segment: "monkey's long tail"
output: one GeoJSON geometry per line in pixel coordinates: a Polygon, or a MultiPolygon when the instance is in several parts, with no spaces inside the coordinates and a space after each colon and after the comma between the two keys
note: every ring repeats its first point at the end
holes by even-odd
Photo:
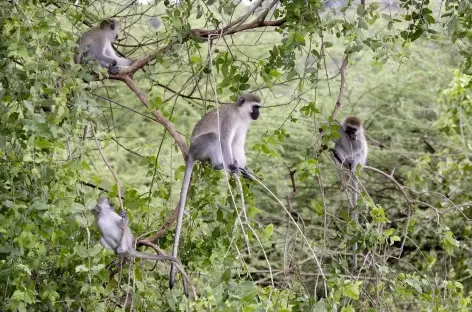
{"type": "Polygon", "coordinates": [[[179,260],[172,256],[164,255],[154,255],[141,252],[135,250],[131,252],[133,253],[132,254],[135,258],[139,258],[143,259],[161,261],[171,261],[171,263],[172,267],[177,269],[182,275],[184,279],[183,278],[184,290],[185,288],[188,294],[188,284],[192,289],[192,291],[194,298],[197,298],[196,291],[190,280],[189,276],[186,273],[182,265],[179,260]]]}
{"type": "MultiPolygon", "coordinates": [[[[173,248],[172,255],[173,257],[177,258],[179,242],[182,224],[184,211],[188,190],[190,185],[190,181],[193,169],[194,163],[193,159],[189,156],[186,166],[183,183],[180,196],[178,211],[178,216],[176,225],[176,229],[173,248]]],[[[174,286],[175,281],[176,269],[174,263],[172,263],[171,266],[169,280],[169,287],[171,290],[174,286]]],[[[186,285],[185,280],[183,283],[184,292],[187,297],[189,296],[187,283],[186,285]]]]}

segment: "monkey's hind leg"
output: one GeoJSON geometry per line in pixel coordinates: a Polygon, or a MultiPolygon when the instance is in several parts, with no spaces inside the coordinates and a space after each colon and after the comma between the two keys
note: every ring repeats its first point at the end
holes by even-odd
{"type": "Polygon", "coordinates": [[[218,138],[217,134],[213,133],[206,133],[208,134],[201,135],[193,139],[190,145],[189,154],[193,155],[194,159],[197,159],[203,161],[209,160],[212,166],[215,170],[219,170],[224,169],[223,158],[219,149],[218,138]]]}

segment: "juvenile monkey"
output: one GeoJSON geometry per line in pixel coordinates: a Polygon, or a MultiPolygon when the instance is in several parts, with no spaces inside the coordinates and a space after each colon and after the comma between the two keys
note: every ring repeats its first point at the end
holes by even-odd
{"type": "Polygon", "coordinates": [[[112,42],[116,40],[120,31],[120,26],[119,22],[113,19],[107,19],[100,22],[99,26],[94,27],[85,32],[77,42],[79,46],[74,57],[74,62],[78,64],[83,63],[84,56],[96,59],[100,64],[103,67],[107,68],[110,74],[115,74],[119,72],[121,66],[130,66],[134,61],[119,56],[112,46],[112,42]]]}
{"type": "Polygon", "coordinates": [[[332,151],[337,165],[341,164],[350,169],[351,173],[355,173],[357,164],[365,165],[368,153],[368,149],[363,127],[362,122],[358,117],[350,116],[342,121],[339,131],[340,138],[335,141],[335,146],[332,151]]]}
{"type": "MultiPolygon", "coordinates": [[[[216,109],[209,112],[198,121],[193,130],[190,142],[189,152],[185,170],[178,209],[178,214],[172,256],[177,258],[179,241],[186,199],[194,164],[197,160],[204,161],[209,161],[214,169],[219,170],[224,168],[229,170],[234,173],[241,172],[244,177],[252,179],[252,174],[246,169],[246,161],[244,147],[247,130],[251,122],[258,119],[259,115],[259,109],[262,105],[260,98],[253,94],[245,94],[240,96],[236,103],[228,104],[223,106],[218,109],[218,114],[216,109]]],[[[171,264],[169,284],[171,290],[174,285],[175,273],[175,267],[171,264]]]]}
{"type": "Polygon", "coordinates": [[[100,242],[105,248],[113,250],[116,254],[126,258],[132,257],[159,261],[166,260],[178,263],[179,265],[179,260],[174,257],[165,255],[153,255],[136,251],[133,247],[133,236],[127,224],[127,217],[123,217],[117,214],[109,203],[108,198],[102,197],[97,200],[97,205],[91,210],[96,219],[97,225],[102,235],[100,242]],[[123,236],[121,240],[123,222],[125,222],[123,236]]]}

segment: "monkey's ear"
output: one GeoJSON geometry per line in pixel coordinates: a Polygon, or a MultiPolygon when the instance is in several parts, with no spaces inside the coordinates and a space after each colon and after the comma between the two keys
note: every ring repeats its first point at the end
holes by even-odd
{"type": "Polygon", "coordinates": [[[241,97],[238,98],[237,104],[238,106],[242,106],[244,103],[245,102],[245,98],[241,96],[241,97]]]}

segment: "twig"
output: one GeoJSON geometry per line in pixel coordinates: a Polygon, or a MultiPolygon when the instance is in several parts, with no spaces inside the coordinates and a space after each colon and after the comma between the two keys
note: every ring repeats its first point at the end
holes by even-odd
{"type": "MultiPolygon", "coordinates": [[[[100,154],[102,158],[112,175],[117,185],[118,192],[118,196],[120,204],[121,209],[124,211],[123,200],[122,202],[121,186],[118,178],[115,172],[107,160],[103,152],[97,139],[94,127],[91,124],[91,130],[93,134],[96,145],[100,154]]],[[[124,228],[124,223],[123,226],[124,228]]]]}
{"type": "MultiPolygon", "coordinates": [[[[240,193],[241,201],[241,208],[245,221],[253,232],[255,232],[251,229],[250,225],[249,220],[247,216],[245,203],[244,198],[244,194],[241,182],[237,173],[234,173],[233,176],[237,183],[238,188],[240,193]]],[[[248,236],[245,230],[241,219],[241,216],[238,216],[239,221],[241,226],[242,232],[245,242],[247,246],[249,256],[251,255],[250,248],[249,239],[248,241],[248,236]]],[[[236,205],[235,207],[236,211],[237,211],[236,205]]]]}
{"type": "MultiPolygon", "coordinates": [[[[101,148],[96,136],[95,130],[92,124],[91,123],[90,128],[93,134],[94,139],[100,154],[102,158],[112,175],[117,185],[118,195],[119,200],[121,209],[121,211],[125,212],[125,210],[123,204],[121,192],[121,186],[118,178],[115,172],[107,160],[101,148]]],[[[120,241],[122,241],[124,235],[124,231],[126,224],[124,216],[122,216],[122,229],[121,234],[120,241]]]]}
{"type": "Polygon", "coordinates": [[[403,195],[407,203],[408,207],[408,217],[407,222],[405,226],[405,231],[404,235],[400,249],[400,253],[398,257],[398,259],[401,257],[407,236],[411,217],[411,210],[413,201],[409,198],[405,191],[405,186],[401,185],[393,176],[393,172],[392,170],[392,174],[388,174],[376,168],[368,166],[365,166],[362,168],[376,172],[382,175],[394,183],[401,192],[403,195]]]}
{"type": "Polygon", "coordinates": [[[260,184],[283,208],[302,236],[305,242],[312,253],[313,254],[313,258],[315,261],[317,265],[323,280],[327,280],[325,275],[324,274],[320,261],[319,261],[315,251],[311,245],[310,244],[307,238],[300,228],[298,224],[294,219],[289,211],[278,198],[273,192],[258,179],[254,177],[254,180],[260,184]]]}
{"type": "MultiPolygon", "coordinates": [[[[77,182],[81,184],[92,188],[96,188],[100,190],[101,191],[109,193],[110,191],[104,188],[97,185],[93,184],[92,183],[81,180],[77,180],[77,182]]],[[[124,199],[123,195],[121,198],[124,199]]]]}
{"type": "MultiPolygon", "coordinates": [[[[198,299],[194,286],[191,281],[189,277],[186,273],[181,264],[173,261],[174,266],[178,269],[184,278],[185,282],[189,285],[192,290],[193,295],[194,299],[198,299]]],[[[158,253],[162,255],[167,256],[167,254],[162,251],[158,246],[146,240],[140,240],[141,244],[152,248],[158,253]]]]}
{"type": "Polygon", "coordinates": [[[345,81],[345,74],[346,68],[348,64],[348,55],[345,55],[341,66],[340,69],[341,78],[340,89],[337,101],[333,110],[332,114],[332,118],[335,119],[337,111],[341,108],[342,104],[342,100],[344,95],[345,81]]]}
{"type": "Polygon", "coordinates": [[[139,240],[137,244],[138,246],[143,245],[145,245],[145,243],[151,243],[156,241],[165,235],[165,234],[169,228],[170,228],[177,218],[178,212],[178,204],[174,209],[172,213],[167,219],[161,227],[152,238],[139,240]]]}
{"type": "MultiPolygon", "coordinates": [[[[181,135],[178,133],[173,124],[156,110],[152,110],[152,114],[153,114],[157,122],[163,125],[169,132],[174,139],[176,143],[180,149],[186,160],[188,153],[188,149],[181,135]]],[[[126,83],[126,84],[137,96],[144,105],[149,109],[149,103],[147,98],[144,94],[135,84],[131,77],[127,76],[123,76],[122,81],[126,83]]]]}

